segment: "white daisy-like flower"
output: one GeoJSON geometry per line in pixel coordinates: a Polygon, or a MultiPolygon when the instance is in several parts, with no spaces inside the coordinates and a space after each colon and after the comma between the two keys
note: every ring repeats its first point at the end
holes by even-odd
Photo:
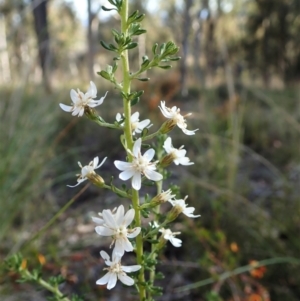
{"type": "Polygon", "coordinates": [[[191,160],[187,157],[185,157],[186,153],[186,150],[182,148],[185,146],[182,146],[178,149],[174,148],[172,144],[172,140],[171,137],[168,137],[165,141],[163,147],[175,164],[177,165],[181,164],[182,165],[193,165],[194,163],[189,161],[191,160]]]}
{"type": "Polygon", "coordinates": [[[114,239],[111,245],[115,243],[114,252],[119,255],[123,257],[125,251],[129,252],[133,251],[133,247],[131,243],[127,238],[134,238],[140,233],[141,229],[139,226],[133,229],[128,229],[128,227],[132,222],[134,218],[135,213],[134,209],[129,209],[125,215],[124,212],[124,206],[120,205],[114,215],[111,210],[103,210],[102,214],[102,218],[104,222],[102,225],[96,227],[95,229],[98,234],[102,236],[110,236],[114,239]]]}
{"type": "Polygon", "coordinates": [[[103,259],[104,259],[105,263],[108,267],[103,269],[108,271],[103,277],[96,281],[97,286],[98,285],[103,285],[107,284],[107,289],[109,290],[115,287],[116,283],[118,279],[124,284],[130,286],[134,285],[134,280],[125,273],[128,273],[138,271],[141,267],[140,265],[124,266],[121,265],[121,256],[113,252],[112,256],[112,260],[111,262],[110,257],[105,251],[101,251],[100,254],[103,259]]]}
{"type": "Polygon", "coordinates": [[[177,195],[173,194],[172,195],[172,190],[170,189],[167,190],[162,192],[155,197],[158,197],[162,202],[163,203],[169,201],[175,197],[177,195]]]}
{"type": "Polygon", "coordinates": [[[99,160],[98,156],[97,155],[89,164],[83,167],[79,161],[78,164],[81,169],[81,174],[77,174],[76,176],[78,176],[77,182],[78,182],[75,186],[67,185],[68,187],[72,187],[72,188],[77,186],[88,179],[89,179],[95,183],[100,182],[104,183],[103,179],[98,175],[96,174],[94,170],[100,168],[104,163],[107,158],[106,156],[98,166],[99,160]]]}
{"type": "Polygon", "coordinates": [[[70,106],[61,103],[59,104],[62,110],[66,111],[67,112],[72,112],[73,117],[74,116],[78,115],[78,117],[82,116],[84,114],[85,108],[86,107],[90,107],[92,108],[98,106],[102,104],[107,93],[102,97],[98,100],[96,100],[92,99],[97,97],[97,89],[95,85],[91,80],[90,82],[90,86],[87,92],[85,93],[81,92],[78,88],[76,92],[73,88],[70,92],[70,96],[72,101],[72,105],[70,106]]]}
{"type": "MultiPolygon", "coordinates": [[[[136,112],[131,115],[130,120],[131,124],[132,132],[133,135],[142,133],[143,129],[146,128],[150,128],[152,125],[150,120],[148,119],[146,119],[142,121],[139,120],[139,112],[136,112]]],[[[119,113],[117,113],[116,118],[117,122],[121,122],[123,118],[124,120],[124,114],[123,116],[119,113]]],[[[119,125],[124,126],[124,122],[119,125]]]]}
{"type": "Polygon", "coordinates": [[[189,113],[185,115],[184,116],[180,114],[180,108],[178,108],[175,106],[174,106],[171,108],[166,107],[165,105],[165,101],[161,101],[161,106],[159,106],[160,109],[163,115],[167,118],[171,120],[171,124],[170,124],[167,126],[171,129],[170,130],[176,125],[187,135],[194,135],[195,133],[198,129],[194,130],[187,130],[187,126],[185,118],[189,116],[193,113],[189,113]]]}
{"type": "Polygon", "coordinates": [[[169,200],[169,201],[173,206],[176,212],[181,213],[181,212],[187,216],[191,218],[196,218],[200,216],[201,215],[194,215],[193,213],[195,209],[194,207],[186,207],[189,205],[185,203],[185,201],[188,197],[187,195],[184,199],[174,200],[169,200]]]}
{"type": "Polygon", "coordinates": [[[181,247],[183,241],[175,237],[175,236],[180,234],[182,232],[173,232],[169,229],[165,229],[163,228],[158,231],[162,233],[162,236],[165,240],[169,240],[171,244],[175,247],[181,247]]]}
{"type": "Polygon", "coordinates": [[[167,189],[169,190],[162,192],[157,195],[148,203],[143,204],[142,207],[143,208],[152,208],[164,203],[168,201],[169,201],[175,197],[175,195],[173,195],[171,189],[167,189]]]}
{"type": "Polygon", "coordinates": [[[131,178],[132,186],[135,190],[139,190],[141,187],[141,176],[143,175],[149,179],[154,181],[158,181],[162,180],[163,176],[159,173],[155,171],[157,162],[150,162],[153,158],[155,154],[154,149],[148,149],[142,157],[141,152],[141,145],[142,141],[140,137],[139,139],[134,142],[133,151],[127,150],[133,157],[132,162],[115,161],[114,163],[117,168],[122,171],[119,176],[120,179],[125,181],[131,178]]]}

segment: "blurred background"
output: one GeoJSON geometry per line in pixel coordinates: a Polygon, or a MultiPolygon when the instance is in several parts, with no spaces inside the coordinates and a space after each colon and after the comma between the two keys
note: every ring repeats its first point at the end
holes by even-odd
{"type": "MultiPolygon", "coordinates": [[[[299,266],[292,261],[300,257],[300,156],[299,152],[300,126],[300,0],[131,0],[131,12],[136,9],[147,14],[142,26],[149,32],[137,38],[139,45],[130,55],[132,70],[136,70],[145,54],[151,56],[151,45],[171,40],[179,45],[182,59],[169,70],[151,70],[146,74],[151,81],[134,83],[135,89],[145,90],[140,103],[132,109],[140,111],[141,119],[150,118],[156,129],[164,120],[157,107],[162,99],[170,106],[179,106],[183,112],[194,112],[188,120],[188,129],[199,129],[195,136],[186,136],[176,128],[171,134],[175,148],[184,144],[190,159],[196,164],[187,168],[171,167],[172,176],[164,185],[165,190],[172,185],[180,185],[179,197],[189,196],[187,202],[201,217],[195,220],[182,217],[172,226],[172,230],[180,231],[184,246],[178,249],[168,245],[157,268],[167,276],[157,283],[164,287],[164,295],[156,300],[261,301],[300,301],[300,279],[299,266]],[[269,258],[271,264],[223,278],[217,276],[269,258]]],[[[70,88],[79,88],[86,93],[90,79],[96,83],[99,97],[109,91],[103,105],[96,109],[110,123],[121,110],[121,99],[113,87],[96,74],[112,62],[113,55],[101,47],[99,41],[112,42],[111,28],[119,29],[118,16],[112,12],[103,12],[101,5],[111,6],[103,0],[0,0],[0,248],[1,263],[10,254],[21,251],[28,260],[28,268],[41,266],[44,278],[61,273],[67,279],[60,289],[67,293],[77,293],[86,300],[136,300],[129,289],[119,285],[111,292],[94,284],[103,274],[99,250],[108,249],[109,242],[96,235],[90,218],[105,208],[113,208],[121,202],[114,195],[91,186],[77,198],[73,205],[41,236],[23,250],[24,244],[54,216],[80,189],[65,187],[76,183],[77,161],[87,164],[96,156],[109,158],[99,171],[106,182],[113,174],[115,185],[121,185],[112,161],[125,158],[119,143],[119,132],[100,128],[85,118],[75,118],[59,109],[58,103],[70,104],[69,92],[70,88]]],[[[48,295],[44,290],[35,291],[35,285],[15,283],[19,276],[6,272],[1,266],[0,281],[0,300],[11,301],[17,300],[44,301],[48,295]]],[[[151,187],[144,192],[154,194],[151,187]]],[[[170,210],[166,203],[162,210],[170,210]]]]}

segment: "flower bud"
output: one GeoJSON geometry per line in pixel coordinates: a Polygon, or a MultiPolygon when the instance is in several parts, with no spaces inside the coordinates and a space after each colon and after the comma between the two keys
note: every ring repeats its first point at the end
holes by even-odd
{"type": "Polygon", "coordinates": [[[183,209],[181,206],[178,206],[176,204],[168,214],[166,218],[166,222],[169,223],[173,221],[177,218],[180,213],[182,213],[183,209]]]}
{"type": "Polygon", "coordinates": [[[84,108],[84,112],[87,117],[91,120],[95,120],[99,118],[99,116],[96,111],[96,110],[88,106],[85,106],[84,108]]]}
{"type": "Polygon", "coordinates": [[[168,166],[172,163],[173,163],[174,159],[174,155],[172,154],[173,153],[169,154],[163,157],[160,162],[160,166],[163,168],[167,167],[168,166]]]}
{"type": "Polygon", "coordinates": [[[159,251],[161,249],[166,245],[167,241],[164,237],[164,235],[162,234],[159,239],[159,241],[157,245],[156,246],[156,250],[159,251]]]}
{"type": "Polygon", "coordinates": [[[170,120],[165,121],[159,130],[159,131],[161,134],[165,134],[173,130],[173,129],[176,125],[178,123],[172,119],[168,119],[170,120]]]}
{"type": "Polygon", "coordinates": [[[99,175],[94,172],[87,174],[87,178],[96,186],[99,187],[103,187],[105,183],[104,179],[99,175]]]}

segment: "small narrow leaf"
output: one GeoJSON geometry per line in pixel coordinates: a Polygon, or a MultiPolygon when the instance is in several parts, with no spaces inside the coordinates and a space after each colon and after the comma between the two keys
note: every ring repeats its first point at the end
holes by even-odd
{"type": "Polygon", "coordinates": [[[114,8],[106,8],[105,6],[101,6],[102,10],[107,11],[117,10],[114,8]]]}
{"type": "Polygon", "coordinates": [[[110,74],[107,72],[103,70],[97,73],[99,74],[99,75],[108,80],[112,79],[111,78],[110,74]]]}
{"type": "Polygon", "coordinates": [[[170,65],[164,65],[166,66],[159,65],[158,67],[162,69],[169,69],[173,67],[170,65]]]}
{"type": "Polygon", "coordinates": [[[104,41],[100,41],[100,44],[106,49],[110,51],[111,51],[110,46],[106,43],[104,41]]]}
{"type": "Polygon", "coordinates": [[[155,56],[157,48],[158,47],[158,43],[155,43],[152,48],[152,51],[155,56]]]}
{"type": "Polygon", "coordinates": [[[141,98],[137,97],[133,99],[132,99],[130,103],[131,103],[131,106],[133,106],[137,104],[140,100],[140,99],[141,98]]]}
{"type": "Polygon", "coordinates": [[[135,42],[131,42],[133,43],[129,43],[125,48],[126,49],[132,49],[138,46],[139,45],[135,42]]]}

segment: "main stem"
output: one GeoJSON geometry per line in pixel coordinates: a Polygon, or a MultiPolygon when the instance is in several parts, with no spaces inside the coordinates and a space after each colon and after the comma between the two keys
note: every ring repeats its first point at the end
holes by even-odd
{"type": "MultiPolygon", "coordinates": [[[[140,270],[138,279],[139,281],[137,284],[139,291],[140,300],[142,301],[146,299],[146,294],[144,282],[145,282],[143,263],[143,241],[142,234],[139,234],[136,238],[136,247],[137,263],[143,267],[140,270]]],[[[123,101],[123,106],[125,118],[125,126],[124,131],[126,148],[132,150],[133,146],[133,142],[131,124],[130,120],[131,116],[131,103],[124,96],[123,101]]],[[[129,66],[128,51],[126,50],[121,53],[121,58],[123,69],[123,93],[128,96],[130,92],[131,77],[130,79],[129,66]]],[[[132,204],[135,211],[135,225],[141,227],[141,214],[139,208],[139,193],[136,189],[132,189],[132,204]]],[[[126,37],[128,34],[127,22],[128,18],[128,0],[123,0],[122,9],[120,13],[121,19],[121,31],[126,37]]],[[[128,153],[129,161],[132,162],[132,155],[128,153]]]]}

